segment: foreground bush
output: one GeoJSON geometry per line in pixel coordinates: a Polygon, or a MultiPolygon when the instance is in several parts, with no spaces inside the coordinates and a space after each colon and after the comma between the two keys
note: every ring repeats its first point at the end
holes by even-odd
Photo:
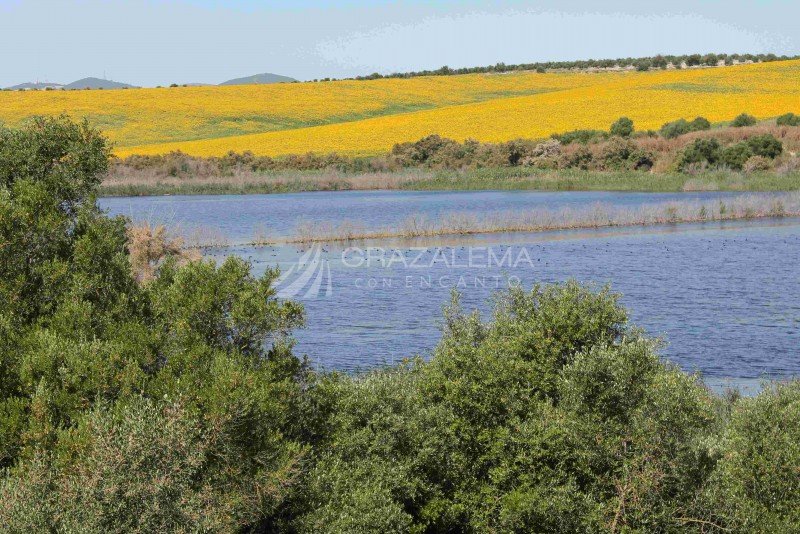
{"type": "Polygon", "coordinates": [[[282,505],[299,474],[297,466],[304,449],[297,420],[304,367],[291,353],[285,333],[302,322],[301,310],[295,304],[276,301],[271,285],[278,273],[269,270],[260,280],[251,276],[248,264],[232,258],[219,266],[209,262],[193,262],[180,268],[168,256],[152,282],[139,286],[132,275],[124,219],[108,219],[95,205],[93,196],[109,155],[104,138],[85,124],[77,125],[65,119],[36,119],[21,130],[0,130],[0,306],[0,468],[8,468],[0,484],[0,525],[11,525],[15,531],[145,531],[208,528],[222,532],[263,523],[282,505]]]}
{"type": "MultiPolygon", "coordinates": [[[[0,395],[0,529],[11,532],[577,532],[791,532],[799,529],[800,387],[797,383],[770,388],[754,399],[713,396],[700,381],[658,358],[658,344],[630,325],[616,294],[571,282],[500,293],[490,320],[462,310],[456,297],[445,311],[443,336],[429,362],[417,360],[358,376],[314,373],[292,354],[291,330],[302,323],[301,307],[275,299],[275,270],[256,279],[245,262],[231,258],[219,265],[178,256],[173,247],[164,247],[164,257],[144,256],[152,271],[137,280],[132,270],[124,219],[110,219],[97,209],[93,196],[107,157],[106,141],[91,128],[61,119],[38,119],[20,130],[0,130],[0,395]]],[[[720,144],[695,144],[696,160],[719,156],[720,144]]],[[[546,159],[560,154],[559,145],[553,142],[530,152],[546,159]]],[[[507,144],[504,158],[528,150],[525,144],[507,144]]],[[[630,141],[616,138],[612,155],[628,150],[630,141]]],[[[443,140],[429,139],[409,152],[418,154],[443,140]]]]}
{"type": "Polygon", "coordinates": [[[800,493],[797,486],[800,475],[800,383],[775,386],[755,398],[741,400],[733,409],[730,422],[724,433],[720,459],[709,489],[716,506],[718,515],[739,531],[760,532],[796,532],[800,526],[800,493]]]}

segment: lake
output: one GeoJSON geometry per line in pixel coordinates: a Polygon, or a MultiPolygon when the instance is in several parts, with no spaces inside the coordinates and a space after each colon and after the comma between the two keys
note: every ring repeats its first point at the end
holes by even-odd
{"type": "MultiPolygon", "coordinates": [[[[297,353],[307,354],[315,366],[331,369],[356,370],[395,362],[405,356],[429,354],[439,338],[438,320],[453,288],[462,292],[463,307],[488,312],[491,294],[512,284],[561,281],[571,278],[600,285],[610,283],[630,312],[632,321],[667,342],[662,355],[689,371],[699,371],[715,387],[729,382],[751,388],[764,378],[784,378],[800,374],[800,267],[800,219],[767,220],[591,230],[362,242],[349,245],[252,247],[245,245],[208,249],[205,254],[218,259],[233,253],[251,260],[256,273],[277,264],[286,275],[280,286],[283,295],[304,303],[309,327],[297,332],[297,353]]],[[[279,195],[155,197],[101,199],[100,204],[114,214],[171,225],[187,232],[195,228],[213,228],[235,244],[248,241],[258,226],[274,235],[289,235],[301,221],[321,220],[333,223],[346,220],[376,228],[397,223],[413,213],[436,217],[451,211],[478,213],[525,209],[576,207],[594,204],[632,207],[674,200],[713,200],[737,195],[733,193],[476,192],[324,192],[279,195]]]]}

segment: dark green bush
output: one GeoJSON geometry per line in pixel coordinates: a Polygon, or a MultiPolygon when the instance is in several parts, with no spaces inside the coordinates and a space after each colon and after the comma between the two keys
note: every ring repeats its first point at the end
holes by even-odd
{"type": "Polygon", "coordinates": [[[632,120],[626,117],[621,117],[611,125],[610,130],[610,134],[613,136],[617,136],[625,138],[629,137],[633,134],[634,130],[634,125],[632,120]]]}
{"type": "Polygon", "coordinates": [[[752,126],[757,123],[757,119],[751,115],[743,113],[734,118],[734,119],[731,123],[731,127],[743,127],[752,126]]]}
{"type": "Polygon", "coordinates": [[[748,159],[754,155],[747,142],[739,142],[723,149],[720,161],[721,164],[731,169],[737,170],[741,170],[748,159]]]}
{"type": "Polygon", "coordinates": [[[796,487],[800,464],[800,383],[774,386],[754,399],[742,399],[734,407],[730,422],[724,434],[724,449],[709,487],[714,510],[722,522],[726,522],[738,532],[795,532],[800,524],[800,494],[796,487]]]}
{"type": "Polygon", "coordinates": [[[147,531],[182,528],[187,522],[202,530],[230,531],[267,522],[287,498],[297,479],[297,465],[303,449],[299,412],[304,365],[292,355],[286,333],[303,320],[299,306],[277,301],[272,285],[276,270],[255,279],[244,260],[230,258],[220,266],[208,261],[178,267],[168,257],[155,281],[140,287],[132,276],[124,218],[107,218],[94,203],[95,190],[106,168],[108,150],[105,140],[91,127],[60,119],[36,119],[18,130],[0,129],[0,311],[0,467],[9,469],[0,480],[0,523],[17,531],[147,531]]]}
{"type": "Polygon", "coordinates": [[[683,170],[687,169],[692,165],[714,165],[718,163],[722,155],[722,150],[719,141],[713,138],[708,139],[696,139],[690,145],[686,146],[678,160],[678,167],[683,170]]]}
{"type": "Polygon", "coordinates": [[[780,140],[779,140],[770,134],[763,134],[754,136],[748,139],[746,143],[754,155],[760,156],[773,159],[780,155],[783,150],[783,146],[780,140]]]}
{"type": "Polygon", "coordinates": [[[709,121],[703,117],[697,117],[690,122],[685,119],[679,119],[673,122],[665,123],[660,130],[660,134],[667,139],[675,138],[679,136],[690,132],[706,130],[710,129],[711,125],[709,121]]]}
{"type": "Polygon", "coordinates": [[[651,154],[639,148],[637,144],[630,140],[617,137],[612,137],[609,142],[603,147],[600,158],[600,164],[604,170],[649,170],[653,164],[654,156],[651,154]]]}
{"type": "Polygon", "coordinates": [[[800,125],[800,116],[793,113],[787,113],[780,116],[776,120],[776,124],[780,126],[796,126],[800,125]]]}
{"type": "Polygon", "coordinates": [[[681,118],[675,121],[666,123],[661,127],[659,131],[662,136],[667,139],[670,139],[678,137],[692,131],[690,124],[686,119],[681,118]]]}
{"type": "Polygon", "coordinates": [[[691,131],[700,131],[709,130],[711,127],[711,123],[705,118],[701,116],[698,116],[689,123],[691,131]]]}

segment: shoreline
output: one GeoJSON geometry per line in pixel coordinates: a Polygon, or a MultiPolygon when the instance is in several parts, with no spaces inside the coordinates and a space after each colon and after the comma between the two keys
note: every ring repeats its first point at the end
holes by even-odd
{"type": "Polygon", "coordinates": [[[800,171],[784,174],[765,172],[751,174],[729,171],[712,171],[695,175],[676,173],[645,173],[637,171],[608,172],[567,170],[553,171],[507,168],[486,168],[461,171],[447,171],[412,168],[401,171],[353,174],[334,171],[304,172],[291,172],[199,178],[109,177],[100,186],[100,195],[104,197],[172,196],[185,195],[234,195],[386,190],[427,191],[485,191],[489,190],[552,191],[678,192],[721,191],[744,192],[800,191],[800,171]]]}

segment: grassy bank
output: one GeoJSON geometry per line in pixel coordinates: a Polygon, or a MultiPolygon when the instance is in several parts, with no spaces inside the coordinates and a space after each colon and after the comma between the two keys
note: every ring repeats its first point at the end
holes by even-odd
{"type": "Polygon", "coordinates": [[[297,171],[289,170],[263,173],[237,172],[230,176],[176,177],[157,176],[146,172],[137,173],[113,174],[105,178],[100,188],[100,195],[105,196],[201,195],[228,194],[263,194],[323,191],[402,189],[412,187],[415,182],[435,179],[434,173],[418,169],[409,169],[393,172],[345,173],[331,169],[310,171],[297,171]]]}
{"type": "Polygon", "coordinates": [[[727,171],[716,171],[693,175],[678,173],[653,174],[634,171],[604,172],[575,170],[554,170],[540,171],[522,168],[498,168],[494,169],[477,169],[465,172],[440,172],[428,178],[405,184],[405,188],[419,190],[536,190],[559,191],[630,191],[653,192],[708,191],[788,191],[800,189],[800,173],[779,174],[772,172],[749,174],[727,171]]]}
{"type": "Polygon", "coordinates": [[[222,194],[263,194],[317,191],[377,190],[488,190],[607,191],[675,192],[684,191],[791,191],[800,189],[800,172],[781,173],[767,172],[748,174],[730,171],[715,171],[692,175],[677,173],[652,174],[633,171],[603,172],[568,169],[562,170],[539,170],[527,168],[504,168],[500,167],[457,171],[436,171],[421,169],[405,169],[400,171],[353,174],[332,170],[310,171],[284,171],[271,173],[195,178],[171,177],[156,177],[145,174],[106,177],[100,188],[100,195],[105,196],[207,195],[222,194]]]}

